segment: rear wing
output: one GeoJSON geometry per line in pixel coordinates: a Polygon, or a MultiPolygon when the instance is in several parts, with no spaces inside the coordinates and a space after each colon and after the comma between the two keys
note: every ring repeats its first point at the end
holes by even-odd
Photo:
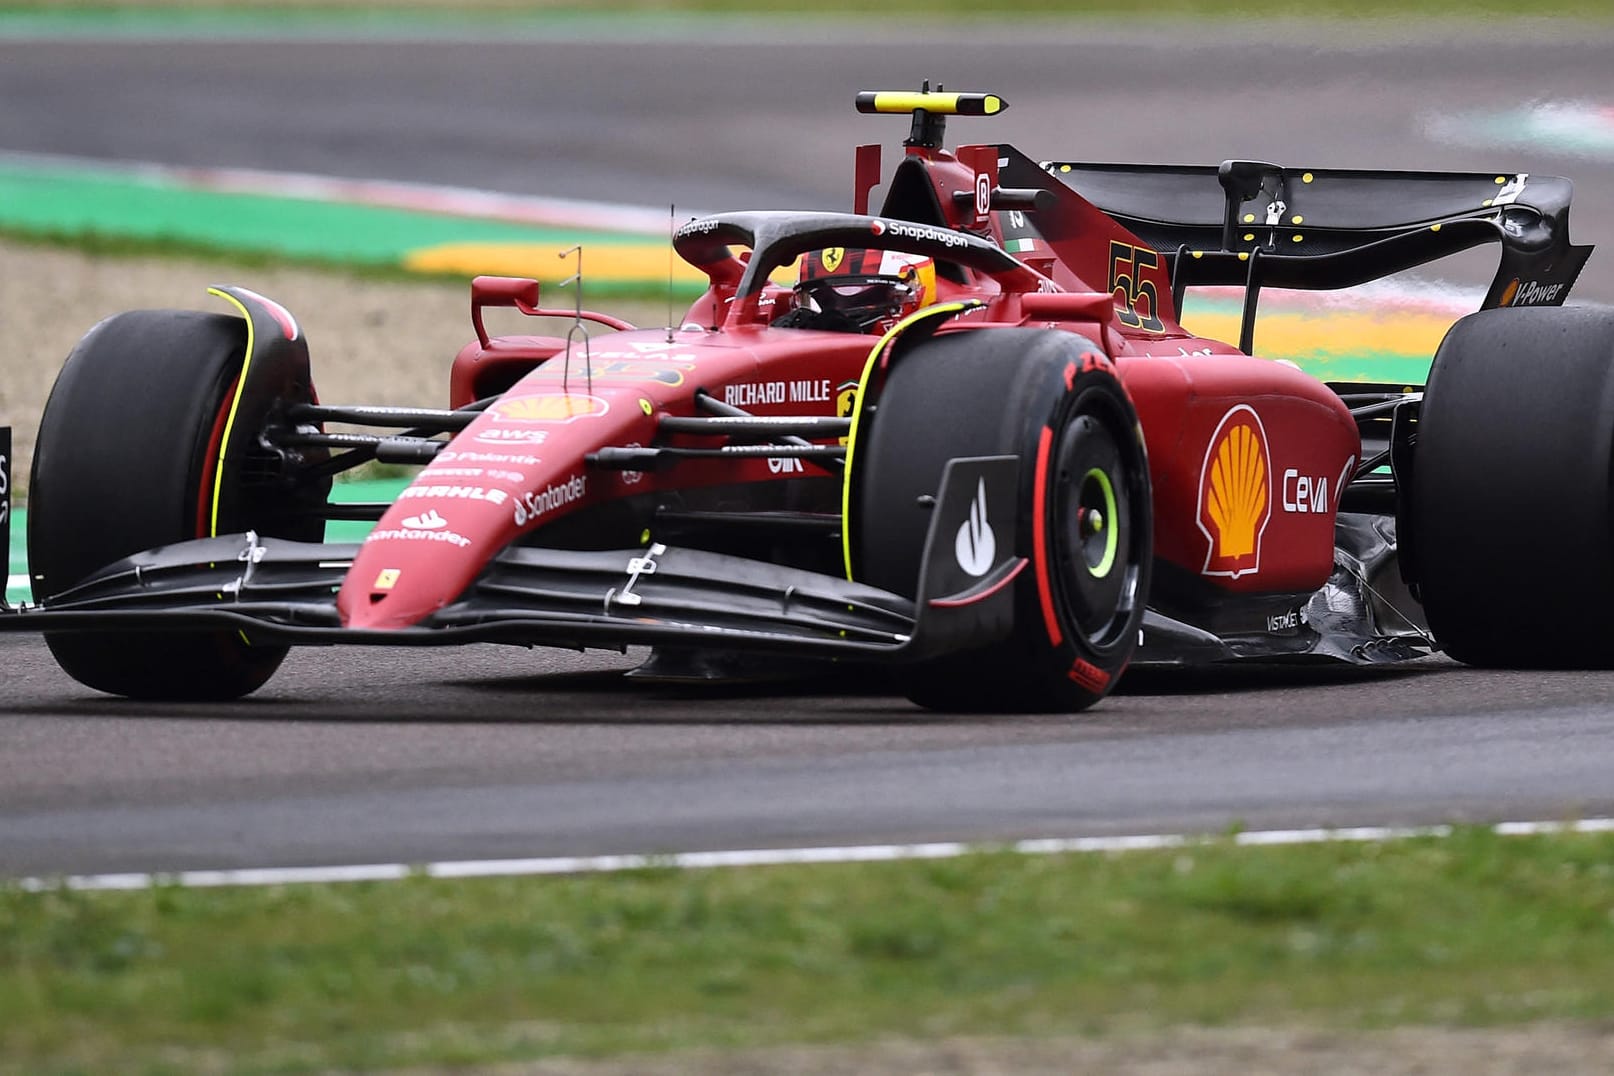
{"type": "MultiPolygon", "coordinates": [[[[1231,160],[1216,166],[1150,166],[1049,161],[1039,167],[1112,217],[1166,257],[1176,299],[1189,284],[1318,289],[1348,288],[1491,242],[1500,243],[1503,255],[1481,308],[1562,304],[1593,248],[1570,244],[1567,223],[1573,185],[1565,178],[1518,173],[1455,173],[1287,168],[1262,162],[1231,160]]],[[[1005,145],[1006,172],[1025,172],[1032,163],[1005,145]]],[[[1035,185],[1031,176],[1004,174],[1004,183],[1035,185]]]]}

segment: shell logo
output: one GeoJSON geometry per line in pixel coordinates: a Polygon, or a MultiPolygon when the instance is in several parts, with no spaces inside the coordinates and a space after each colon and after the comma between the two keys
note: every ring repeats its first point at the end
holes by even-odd
{"type": "Polygon", "coordinates": [[[1235,577],[1259,571],[1260,540],[1271,515],[1271,467],[1267,439],[1259,416],[1251,406],[1241,404],[1227,411],[1210,440],[1199,481],[1198,527],[1210,542],[1202,575],[1235,577]]]}
{"type": "Polygon", "coordinates": [[[489,408],[496,420],[533,423],[568,423],[582,417],[605,415],[609,409],[608,403],[599,397],[579,394],[541,394],[514,397],[501,400],[489,408]]]}

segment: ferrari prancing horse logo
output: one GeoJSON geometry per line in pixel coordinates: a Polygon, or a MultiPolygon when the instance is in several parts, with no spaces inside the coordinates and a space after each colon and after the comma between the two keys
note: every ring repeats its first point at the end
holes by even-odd
{"type": "Polygon", "coordinates": [[[824,268],[829,272],[835,272],[843,261],[845,254],[844,248],[834,247],[824,249],[821,255],[824,268]]]}

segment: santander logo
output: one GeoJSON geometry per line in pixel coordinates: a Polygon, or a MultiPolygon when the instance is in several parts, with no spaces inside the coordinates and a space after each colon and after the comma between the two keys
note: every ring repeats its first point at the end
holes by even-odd
{"type": "Polygon", "coordinates": [[[408,517],[402,521],[402,526],[409,529],[426,530],[440,529],[447,526],[447,520],[434,509],[431,509],[419,515],[408,517]]]}

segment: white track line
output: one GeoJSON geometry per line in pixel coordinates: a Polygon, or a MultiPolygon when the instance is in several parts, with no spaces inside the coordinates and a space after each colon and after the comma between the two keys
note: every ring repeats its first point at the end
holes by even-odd
{"type": "MultiPolygon", "coordinates": [[[[408,877],[459,878],[606,873],[651,869],[694,869],[801,864],[845,863],[952,858],[994,849],[1028,855],[1121,852],[1215,844],[1226,839],[1239,847],[1344,842],[1375,842],[1451,835],[1453,826],[1369,827],[1252,831],[1227,836],[1171,834],[1024,840],[1001,846],[945,842],[918,844],[740,850],[651,855],[647,854],[439,862],[420,865],[390,864],[112,874],[25,878],[14,884],[25,890],[133,890],[162,885],[201,888],[400,880],[408,877]]],[[[1506,836],[1614,831],[1614,818],[1597,818],[1571,822],[1538,821],[1506,822],[1490,827],[1494,834],[1506,836]]]]}

